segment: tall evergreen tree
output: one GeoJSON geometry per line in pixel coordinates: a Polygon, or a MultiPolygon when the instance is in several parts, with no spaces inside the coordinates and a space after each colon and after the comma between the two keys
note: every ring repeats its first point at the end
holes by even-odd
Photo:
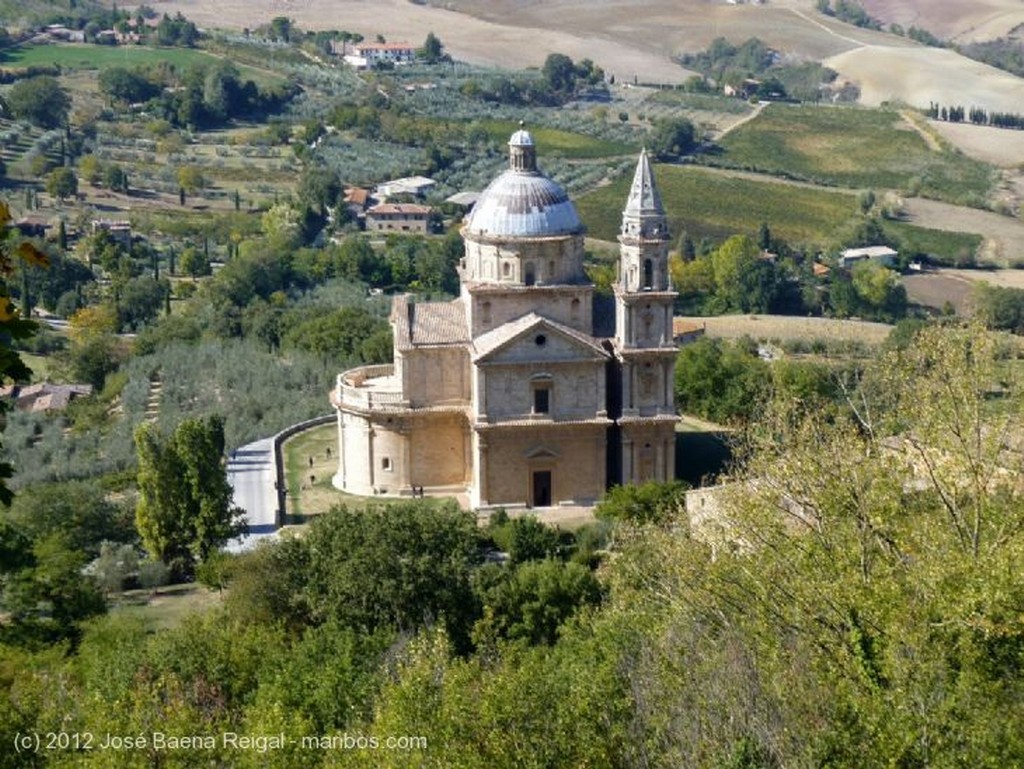
{"type": "Polygon", "coordinates": [[[135,438],[139,465],[137,478],[140,495],[136,510],[136,524],[148,552],[169,564],[179,577],[192,575],[197,562],[205,560],[212,551],[243,531],[245,527],[241,509],[232,506],[232,489],[227,480],[224,465],[224,430],[222,417],[184,420],[167,440],[161,440],[152,424],[143,424],[136,429],[135,438]]]}

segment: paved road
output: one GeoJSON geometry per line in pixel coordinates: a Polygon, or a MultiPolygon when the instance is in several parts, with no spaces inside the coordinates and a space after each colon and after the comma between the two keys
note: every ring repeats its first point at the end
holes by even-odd
{"type": "Polygon", "coordinates": [[[277,496],[275,488],[276,475],[273,459],[273,438],[265,438],[241,447],[230,456],[227,468],[228,480],[234,490],[234,504],[245,509],[249,528],[249,535],[230,541],[226,547],[228,551],[237,552],[251,548],[262,539],[276,535],[277,496]]]}

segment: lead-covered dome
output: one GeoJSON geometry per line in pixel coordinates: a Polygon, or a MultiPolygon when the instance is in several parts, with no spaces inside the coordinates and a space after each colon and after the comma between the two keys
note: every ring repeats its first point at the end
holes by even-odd
{"type": "Polygon", "coordinates": [[[509,140],[510,168],[497,177],[480,195],[467,222],[465,234],[502,238],[531,238],[582,234],[584,227],[573,204],[562,187],[537,170],[534,140],[527,130],[520,128],[509,140]]]}

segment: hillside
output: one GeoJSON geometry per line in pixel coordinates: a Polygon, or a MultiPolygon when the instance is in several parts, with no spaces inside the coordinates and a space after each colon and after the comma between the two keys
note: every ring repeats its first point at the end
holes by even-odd
{"type": "MultiPolygon", "coordinates": [[[[691,74],[674,63],[673,57],[705,48],[715,37],[724,36],[736,42],[757,36],[792,60],[824,60],[845,78],[861,84],[867,105],[895,98],[925,108],[930,98],[953,104],[972,94],[971,103],[997,110],[1015,111],[1024,101],[1024,82],[947,51],[921,46],[900,36],[853,27],[815,12],[812,0],[779,0],[761,5],[733,4],[720,0],[656,0],[642,5],[628,0],[604,0],[584,3],[579,0],[517,3],[488,0],[455,0],[438,7],[393,0],[369,4],[353,0],[312,0],[285,8],[275,0],[230,0],[214,4],[206,0],[170,0],[159,7],[172,15],[179,10],[202,25],[242,28],[264,23],[286,11],[303,29],[345,28],[371,38],[380,33],[387,39],[417,42],[434,30],[455,58],[476,64],[520,68],[540,65],[549,52],[562,52],[574,59],[590,58],[619,80],[679,84],[691,74]]],[[[864,4],[881,19],[919,24],[941,36],[996,37],[1024,21],[1024,12],[1010,0],[979,0],[969,3],[927,3],[922,0],[880,0],[864,4]]]]}
{"type": "Polygon", "coordinates": [[[962,104],[983,107],[988,110],[1018,112],[1024,104],[1024,80],[1002,71],[969,59],[950,50],[922,47],[907,48],[865,46],[825,59],[825,64],[861,86],[861,102],[870,105],[877,105],[887,101],[901,101],[923,109],[933,102],[948,105],[962,104]]]}
{"type": "Polygon", "coordinates": [[[961,43],[993,39],[1007,35],[1015,28],[1024,23],[1024,8],[1018,0],[972,0],[968,2],[936,2],[932,0],[862,0],[862,4],[869,14],[887,24],[896,23],[907,27],[914,25],[928,30],[941,39],[946,39],[961,43]]]}

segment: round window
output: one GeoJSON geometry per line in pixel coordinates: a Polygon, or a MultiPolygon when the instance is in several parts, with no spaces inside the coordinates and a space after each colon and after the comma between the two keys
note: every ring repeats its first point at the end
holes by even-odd
{"type": "Polygon", "coordinates": [[[535,342],[537,346],[541,346],[545,345],[547,340],[545,334],[538,334],[535,338],[535,342]]]}

